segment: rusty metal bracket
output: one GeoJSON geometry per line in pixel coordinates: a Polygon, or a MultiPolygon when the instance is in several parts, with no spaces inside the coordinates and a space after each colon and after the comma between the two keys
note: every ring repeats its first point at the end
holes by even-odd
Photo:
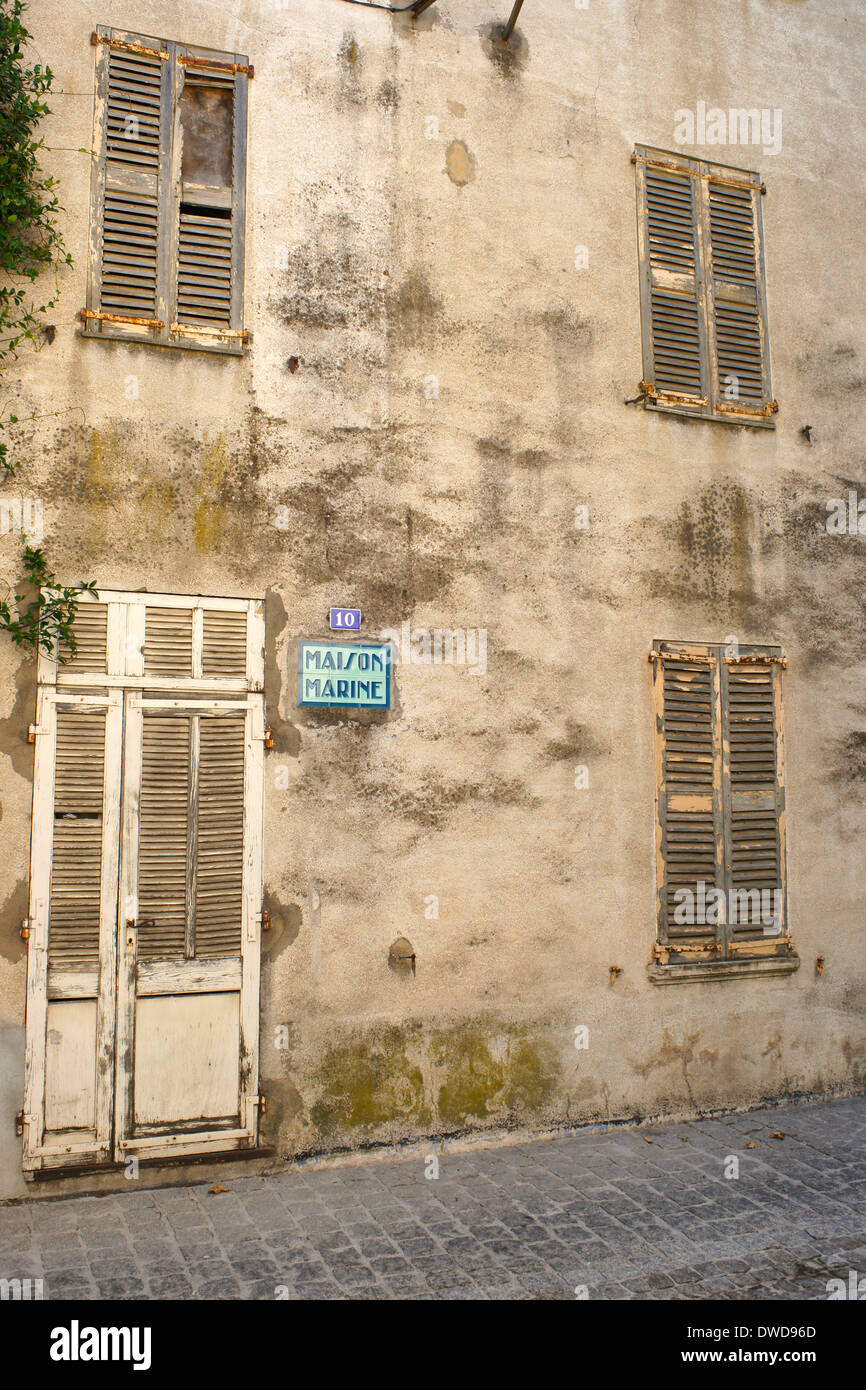
{"type": "Polygon", "coordinates": [[[91,320],[110,322],[161,329],[165,326],[163,321],[154,319],[127,316],[104,312],[99,312],[83,308],[80,312],[80,317],[85,324],[91,320]]]}
{"type": "Polygon", "coordinates": [[[629,161],[634,165],[643,164],[649,167],[660,168],[696,178],[700,176],[700,170],[690,168],[683,164],[657,159],[650,159],[645,156],[633,153],[629,161]]]}
{"type": "Polygon", "coordinates": [[[230,63],[213,59],[208,59],[193,55],[179,54],[177,60],[179,64],[209,69],[217,71],[222,71],[245,74],[252,79],[256,73],[253,65],[230,63]]]}
{"type": "Polygon", "coordinates": [[[722,948],[718,941],[705,945],[691,945],[683,943],[665,943],[655,942],[653,948],[653,956],[663,964],[667,964],[670,954],[704,954],[721,952],[722,948]]]}
{"type": "Polygon", "coordinates": [[[775,399],[758,408],[725,405],[720,403],[715,409],[720,413],[748,416],[767,417],[779,412],[779,405],[775,399]]]}
{"type": "Polygon", "coordinates": [[[252,342],[252,333],[246,329],[241,330],[229,329],[210,329],[194,325],[184,325],[177,323],[170,323],[169,330],[172,335],[207,336],[222,338],[235,338],[244,343],[252,342]]]}
{"type": "Polygon", "coordinates": [[[693,664],[705,664],[711,666],[716,665],[716,658],[712,655],[667,652],[655,649],[648,653],[647,659],[651,663],[658,660],[669,662],[681,661],[693,664]]]}
{"type": "Polygon", "coordinates": [[[91,46],[106,45],[124,51],[158,57],[166,62],[170,56],[168,51],[152,48],[92,32],[90,40],[91,46]]]}
{"type": "Polygon", "coordinates": [[[787,665],[787,660],[786,656],[772,655],[764,656],[750,656],[724,657],[723,662],[727,665],[752,664],[764,665],[777,664],[786,669],[787,665]]]}
{"type": "Polygon", "coordinates": [[[658,389],[651,383],[642,380],[639,384],[640,390],[644,392],[649,399],[662,403],[678,404],[699,407],[707,406],[707,398],[692,396],[685,393],[676,393],[658,389]]]}

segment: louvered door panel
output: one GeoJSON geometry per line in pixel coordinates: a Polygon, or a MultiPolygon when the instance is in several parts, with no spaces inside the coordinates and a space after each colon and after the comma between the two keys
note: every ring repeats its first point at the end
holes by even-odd
{"type": "Polygon", "coordinates": [[[771,928],[773,915],[781,910],[782,884],[779,823],[774,668],[732,664],[726,667],[727,711],[729,749],[730,886],[737,899],[732,898],[732,939],[742,940],[765,934],[771,928]]]}
{"type": "Polygon", "coordinates": [[[158,266],[160,234],[160,194],[164,152],[161,147],[164,104],[168,101],[166,60],[156,52],[134,52],[108,47],[104,57],[103,177],[100,212],[99,312],[127,318],[157,321],[160,302],[158,266]]]}
{"type": "Polygon", "coordinates": [[[715,667],[706,662],[682,660],[661,661],[663,737],[661,814],[664,839],[664,875],[663,926],[672,949],[683,943],[712,946],[717,935],[714,923],[700,920],[700,906],[708,889],[718,885],[718,861],[717,857],[719,806],[717,787],[718,750],[716,732],[715,667]],[[683,890],[689,894],[693,909],[690,920],[683,921],[683,890]]]}
{"type": "Polygon", "coordinates": [[[195,955],[200,958],[239,955],[243,912],[244,778],[246,716],[240,713],[217,718],[201,718],[200,723],[197,844],[195,882],[195,955]]]}
{"type": "Polygon", "coordinates": [[[163,60],[153,55],[109,49],[106,130],[106,157],[114,165],[127,165],[155,176],[159,165],[161,92],[163,60]]]}
{"type": "Polygon", "coordinates": [[[54,795],[54,810],[49,911],[48,956],[50,968],[97,968],[99,961],[101,893],[104,823],[103,816],[106,715],[104,711],[85,712],[61,706],[57,710],[54,795]]]}
{"type": "Polygon", "coordinates": [[[107,605],[93,602],[81,601],[73,626],[73,634],[75,641],[75,655],[68,644],[62,644],[60,653],[64,673],[77,672],[105,672],[107,668],[107,605]]]}
{"type": "Polygon", "coordinates": [[[244,611],[204,609],[203,621],[202,675],[212,677],[245,676],[247,666],[247,615],[244,611]]]}
{"type": "Polygon", "coordinates": [[[190,676],[192,672],[192,657],[193,641],[192,610],[187,608],[164,608],[148,605],[146,613],[144,656],[145,660],[145,674],[160,676],[190,676]]]}
{"type": "Polygon", "coordinates": [[[700,299],[698,223],[695,178],[688,170],[677,171],[646,161],[643,176],[644,222],[644,250],[645,378],[657,392],[693,398],[697,407],[704,404],[706,393],[703,364],[705,330],[700,299]]]}
{"type": "Polygon", "coordinates": [[[103,211],[101,311],[129,317],[155,319],[157,310],[158,200],[156,196],[141,192],[129,192],[112,187],[106,188],[103,211]]]}
{"type": "Polygon", "coordinates": [[[187,325],[197,324],[216,327],[231,327],[232,249],[232,220],[202,211],[181,206],[179,218],[177,301],[177,321],[187,325]]]}
{"type": "Polygon", "coordinates": [[[706,182],[709,208],[710,255],[716,360],[716,388],[719,404],[734,408],[738,403],[750,410],[761,409],[770,396],[762,322],[762,288],[760,276],[758,190],[710,179],[706,182]]]}
{"type": "Polygon", "coordinates": [[[191,822],[191,722],[189,718],[146,712],[143,717],[138,868],[139,876],[139,921],[154,923],[139,927],[138,955],[143,959],[185,954],[187,935],[188,872],[191,822]]]}

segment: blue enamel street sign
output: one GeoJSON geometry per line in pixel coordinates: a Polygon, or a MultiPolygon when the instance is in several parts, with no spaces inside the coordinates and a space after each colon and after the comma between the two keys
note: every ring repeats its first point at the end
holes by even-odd
{"type": "Polygon", "coordinates": [[[302,640],[298,644],[298,706],[329,706],[380,709],[390,708],[390,649],[389,644],[302,640]]]}
{"type": "Polygon", "coordinates": [[[359,631],[361,624],[361,609],[335,608],[330,608],[329,625],[331,629],[359,631]]]}

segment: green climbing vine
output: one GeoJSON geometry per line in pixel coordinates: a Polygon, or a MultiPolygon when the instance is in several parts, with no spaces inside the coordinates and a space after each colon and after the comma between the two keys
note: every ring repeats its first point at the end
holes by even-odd
{"type": "Polygon", "coordinates": [[[58,584],[55,574],[50,570],[42,550],[25,544],[23,560],[26,581],[35,587],[36,595],[28,603],[25,593],[14,594],[16,610],[12,611],[8,600],[0,600],[0,629],[7,631],[14,643],[53,655],[57,652],[62,661],[75,653],[73,626],[81,596],[85,592],[96,593],[96,582],[92,581],[73,587],[64,587],[58,584]]]}
{"type": "MultiPolygon", "coordinates": [[[[38,159],[45,140],[36,134],[37,125],[50,110],[45,100],[54,77],[49,67],[27,61],[25,52],[30,36],[22,21],[26,0],[0,0],[0,268],[4,277],[0,290],[0,369],[16,359],[24,343],[37,347],[52,340],[55,329],[44,320],[59,298],[58,269],[73,264],[58,224],[60,208],[56,179],[43,173],[38,159]],[[53,291],[36,293],[36,281],[47,271],[54,270],[53,291]]],[[[35,598],[16,593],[12,599],[0,600],[0,628],[8,632],[14,644],[52,653],[58,643],[58,659],[65,660],[76,651],[72,627],[81,593],[96,590],[94,581],[70,589],[59,585],[41,549],[26,542],[23,557],[25,581],[36,586],[35,598]]],[[[0,409],[0,466],[6,479],[19,472],[5,432],[20,420],[3,405],[0,409]]]]}

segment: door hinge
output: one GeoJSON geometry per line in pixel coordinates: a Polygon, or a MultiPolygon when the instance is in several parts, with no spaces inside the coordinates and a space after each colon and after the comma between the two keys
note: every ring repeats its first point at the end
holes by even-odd
{"type": "Polygon", "coordinates": [[[258,918],[261,924],[263,932],[271,929],[271,919],[270,914],[267,908],[263,908],[258,918]]]}
{"type": "Polygon", "coordinates": [[[36,1122],[37,1116],[32,1114],[26,1113],[23,1109],[16,1114],[16,1135],[22,1137],[25,1125],[29,1125],[36,1122]]]}
{"type": "Polygon", "coordinates": [[[26,917],[22,922],[20,932],[21,938],[25,940],[29,940],[32,926],[32,918],[26,917]]]}
{"type": "Polygon", "coordinates": [[[41,735],[47,733],[48,729],[44,726],[31,723],[28,727],[27,740],[29,744],[35,744],[37,735],[41,735]]]}

